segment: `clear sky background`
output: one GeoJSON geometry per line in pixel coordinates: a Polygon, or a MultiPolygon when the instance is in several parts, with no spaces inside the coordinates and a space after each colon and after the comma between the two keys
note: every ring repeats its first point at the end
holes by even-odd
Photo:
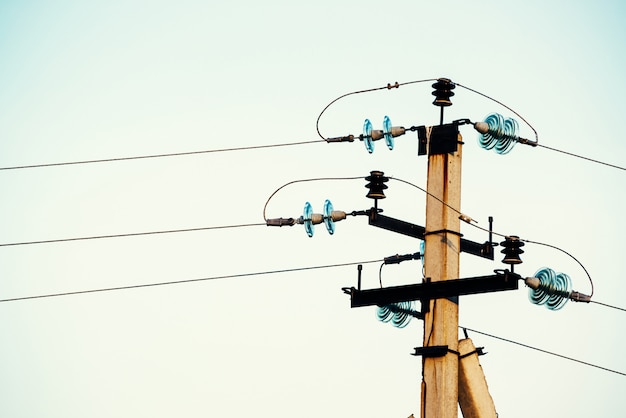
{"type": "MultiPolygon", "coordinates": [[[[103,1],[3,1],[0,6],[0,167],[256,146],[318,140],[315,123],[322,108],[341,94],[398,82],[445,77],[494,97],[520,113],[537,131],[543,145],[624,167],[626,163],[623,132],[626,62],[626,7],[621,1],[408,1],[228,2],[103,1]]],[[[352,309],[342,287],[356,285],[357,263],[419,251],[419,241],[368,226],[364,217],[349,217],[330,237],[321,225],[309,239],[302,228],[245,227],[170,234],[0,247],[0,299],[349,263],[343,267],[219,279],[155,287],[0,303],[0,417],[43,417],[407,417],[420,411],[421,359],[408,355],[422,343],[423,323],[415,320],[402,330],[376,321],[375,308],[352,309]]],[[[370,156],[361,143],[313,144],[151,159],[0,171],[0,244],[125,233],[263,223],[263,208],[271,193],[289,181],[323,177],[365,177],[372,169],[426,187],[427,158],[418,156],[415,133],[398,138],[392,152],[380,141],[370,156]]],[[[518,145],[505,157],[479,148],[473,128],[464,126],[462,210],[485,227],[493,215],[495,231],[557,246],[577,257],[595,282],[594,300],[624,308],[624,171],[548,150],[518,145]]],[[[500,417],[613,417],[624,408],[625,377],[469,331],[474,343],[489,353],[480,359],[500,417]]],[[[625,373],[623,312],[594,304],[569,303],[557,313],[529,303],[524,286],[517,291],[460,298],[460,325],[625,373]]],[[[319,122],[323,136],[358,135],[366,117],[379,129],[385,114],[398,126],[431,125],[439,121],[429,82],[348,97],[331,106],[319,122]]],[[[370,208],[363,180],[303,182],[283,188],[268,204],[267,217],[299,217],[306,200],[320,213],[325,198],[345,212],[370,208]]],[[[529,276],[543,266],[571,275],[575,290],[590,293],[588,276],[572,258],[549,247],[527,244],[517,273],[529,276]]],[[[387,215],[424,225],[426,196],[404,183],[391,180],[382,207],[387,215]]],[[[492,112],[513,116],[506,108],[458,86],[445,120],[467,118],[477,121],[492,112]]],[[[415,283],[422,279],[419,261],[383,268],[383,285],[415,283]]],[[[503,267],[499,252],[494,262],[462,254],[461,277],[484,275],[503,267]]],[[[377,287],[379,262],[363,265],[363,287],[377,287]]],[[[464,224],[464,237],[482,243],[487,234],[464,224]]],[[[533,137],[532,129],[520,123],[522,136],[533,137]]]]}

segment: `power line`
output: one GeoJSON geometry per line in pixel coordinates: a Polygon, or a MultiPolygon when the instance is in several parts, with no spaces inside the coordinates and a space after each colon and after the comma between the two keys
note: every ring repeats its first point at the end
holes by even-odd
{"type": "Polygon", "coordinates": [[[593,303],[610,308],[612,309],[624,311],[626,312],[626,308],[619,307],[612,305],[600,302],[593,300],[591,300],[590,303],[593,303]]]}
{"type": "Polygon", "coordinates": [[[477,333],[485,336],[503,341],[521,346],[530,349],[561,358],[578,363],[600,369],[606,371],[621,375],[626,376],[626,373],[618,371],[604,367],[580,360],[543,349],[508,339],[465,327],[459,326],[459,328],[477,333]]]}
{"type": "Polygon", "coordinates": [[[590,158],[565,151],[550,147],[540,144],[538,144],[538,146],[543,148],[557,152],[574,157],[586,160],[595,163],[622,170],[626,171],[626,167],[619,166],[590,158]]]}
{"type": "Polygon", "coordinates": [[[65,292],[36,295],[4,299],[0,299],[0,303],[37,299],[76,295],[125,290],[172,285],[197,282],[246,277],[275,274],[303,271],[321,269],[334,268],[362,264],[368,264],[380,262],[384,260],[371,260],[365,261],[341,263],[326,265],[295,268],[258,272],[227,275],[174,281],[160,282],[124,286],[65,292]]]}
{"type": "Polygon", "coordinates": [[[363,176],[353,176],[351,177],[328,177],[316,178],[300,179],[291,181],[284,184],[274,191],[268,198],[264,206],[263,211],[263,219],[267,220],[266,211],[268,205],[270,201],[279,191],[288,186],[299,183],[318,181],[329,181],[350,180],[363,179],[363,176]]]}
{"type": "MultiPolygon", "coordinates": [[[[257,276],[323,269],[342,267],[363,264],[367,264],[378,263],[384,260],[375,260],[341,263],[317,266],[311,266],[296,268],[265,271],[260,272],[244,273],[173,281],[148,283],[135,285],[113,287],[93,289],[28,296],[4,299],[0,299],[0,303],[12,302],[28,300],[97,293],[163,286],[207,281],[257,276]]],[[[487,333],[466,327],[459,326],[459,328],[477,333],[482,335],[514,344],[530,349],[561,358],[614,373],[626,376],[626,373],[618,371],[566,356],[553,352],[487,333]]],[[[613,306],[595,302],[612,308],[613,306]]],[[[621,308],[616,309],[626,310],[621,308]]]]}
{"type": "Polygon", "coordinates": [[[481,92],[468,87],[458,83],[455,83],[456,85],[490,100],[498,104],[507,109],[513,113],[523,121],[528,126],[529,126],[534,133],[535,137],[535,145],[539,144],[538,134],[536,130],[526,119],[513,109],[502,102],[492,97],[481,92]]]}
{"type": "Polygon", "coordinates": [[[250,150],[269,148],[273,148],[326,142],[321,140],[313,140],[311,141],[304,141],[289,143],[285,143],[253,146],[217,149],[184,152],[146,155],[126,157],[122,157],[103,159],[88,160],[39,164],[15,166],[0,167],[0,170],[10,170],[25,169],[59,166],[100,163],[123,161],[145,159],[184,156],[202,154],[250,150]]]}
{"type": "Polygon", "coordinates": [[[329,103],[325,106],[318,116],[316,122],[316,129],[319,136],[325,141],[327,138],[322,135],[319,128],[319,123],[322,116],[331,105],[343,98],[353,95],[372,92],[386,89],[390,90],[393,88],[398,88],[401,86],[432,81],[436,81],[438,79],[433,78],[429,79],[426,79],[400,83],[396,82],[393,84],[389,83],[385,86],[355,91],[344,94],[334,99],[329,103]]]}
{"type": "Polygon", "coordinates": [[[0,247],[18,246],[25,245],[42,244],[66,242],[86,240],[127,237],[151,235],[188,232],[236,228],[240,228],[256,226],[266,226],[266,223],[250,223],[248,224],[240,224],[232,225],[214,226],[194,228],[169,230],[154,231],[131,233],[118,234],[94,236],[80,237],[67,238],[47,240],[30,241],[0,244],[0,247]]]}

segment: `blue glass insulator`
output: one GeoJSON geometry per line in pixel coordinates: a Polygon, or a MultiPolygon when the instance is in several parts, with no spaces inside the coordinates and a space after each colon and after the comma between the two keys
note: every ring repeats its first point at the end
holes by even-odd
{"type": "Polygon", "coordinates": [[[479,145],[484,149],[489,150],[496,146],[498,139],[501,135],[503,130],[504,120],[503,116],[497,113],[492,113],[487,116],[484,121],[488,126],[488,132],[484,134],[480,134],[478,138],[479,145]]]}
{"type": "Polygon", "coordinates": [[[552,269],[546,267],[539,270],[535,273],[534,277],[540,280],[540,285],[538,289],[529,288],[529,299],[533,304],[540,305],[544,304],[549,299],[550,295],[547,290],[549,289],[550,284],[554,282],[556,274],[552,269]]]}
{"type": "Polygon", "coordinates": [[[414,305],[412,301],[408,301],[402,302],[396,304],[397,309],[393,316],[392,321],[393,325],[399,328],[404,328],[410,321],[412,317],[413,305],[414,305]]]}
{"type": "Polygon", "coordinates": [[[567,302],[569,300],[569,296],[572,290],[571,279],[567,274],[563,273],[558,273],[555,278],[553,285],[553,293],[548,299],[546,303],[546,307],[551,310],[558,310],[562,308],[567,302]]]}
{"type": "Polygon", "coordinates": [[[304,227],[306,232],[309,237],[312,237],[314,233],[314,227],[312,222],[312,218],[313,212],[312,205],[308,202],[306,202],[304,207],[303,214],[303,221],[304,227]]]}
{"type": "Polygon", "coordinates": [[[377,318],[382,322],[391,322],[395,327],[404,328],[410,321],[414,313],[414,301],[406,301],[404,302],[394,303],[377,308],[377,318]]]}
{"type": "Polygon", "coordinates": [[[547,267],[541,269],[535,273],[534,277],[540,280],[538,289],[529,289],[529,298],[532,303],[539,305],[544,305],[551,310],[559,310],[566,304],[569,299],[572,289],[571,279],[566,273],[557,273],[553,270],[547,267]]]}
{"type": "Polygon", "coordinates": [[[394,146],[394,138],[391,131],[392,131],[392,124],[390,118],[386,115],[383,120],[383,134],[387,145],[390,150],[393,150],[394,146]]]}
{"type": "Polygon", "coordinates": [[[496,152],[502,155],[506,154],[512,150],[514,146],[517,142],[519,127],[517,121],[511,118],[507,118],[504,122],[503,130],[502,135],[498,140],[495,149],[496,152]]]}
{"type": "Polygon", "coordinates": [[[374,142],[372,138],[372,133],[373,129],[371,121],[369,119],[365,119],[363,127],[363,141],[367,150],[370,154],[373,153],[374,149],[374,142]]]}
{"type": "Polygon", "coordinates": [[[335,230],[335,223],[332,218],[332,213],[334,209],[332,204],[330,200],[327,199],[324,204],[323,215],[323,219],[327,230],[331,235],[334,234],[335,230]]]}
{"type": "Polygon", "coordinates": [[[390,305],[386,305],[377,308],[377,317],[379,321],[384,322],[388,322],[392,319],[393,313],[389,307],[390,307],[390,305]]]}

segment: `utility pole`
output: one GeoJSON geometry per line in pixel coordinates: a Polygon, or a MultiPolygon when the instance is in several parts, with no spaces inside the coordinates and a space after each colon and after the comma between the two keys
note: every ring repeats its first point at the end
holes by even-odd
{"type": "MultiPolygon", "coordinates": [[[[424,270],[425,277],[432,282],[451,280],[459,278],[460,228],[459,214],[449,208],[460,208],[461,182],[461,137],[458,133],[458,146],[456,152],[439,154],[429,153],[427,189],[424,270]]],[[[457,418],[458,411],[458,297],[428,300],[428,307],[424,313],[424,339],[423,344],[425,349],[432,346],[447,346],[448,350],[441,356],[423,356],[423,377],[421,389],[422,418],[457,418]]],[[[434,139],[431,131],[430,140],[434,139]]]]}
{"type": "MultiPolygon", "coordinates": [[[[421,126],[409,128],[418,133],[418,155],[428,155],[426,226],[422,227],[382,214],[377,202],[384,197],[385,182],[389,180],[381,171],[372,171],[367,179],[368,196],[376,201],[373,208],[352,214],[367,214],[370,225],[426,241],[422,257],[424,265],[424,279],[422,283],[366,289],[361,289],[361,270],[358,271],[357,287],[343,287],[343,291],[351,296],[351,308],[375,305],[379,307],[379,319],[387,322],[392,316],[394,325],[405,324],[409,313],[403,303],[409,301],[422,301],[421,312],[410,311],[410,315],[424,320],[423,347],[415,347],[415,356],[422,356],[421,418],[457,418],[459,405],[468,417],[495,417],[495,409],[477,359],[478,354],[471,350],[472,344],[468,339],[458,342],[459,295],[465,295],[518,289],[519,275],[513,272],[513,264],[520,264],[521,242],[515,237],[506,237],[502,251],[505,255],[503,263],[511,265],[511,270],[494,270],[494,275],[465,278],[459,278],[459,259],[462,252],[494,261],[494,255],[490,217],[489,240],[482,244],[461,238],[460,221],[468,219],[459,212],[461,205],[462,139],[458,126],[472,123],[467,119],[460,119],[444,125],[444,108],[451,105],[450,97],[455,86],[449,79],[441,78],[433,84],[435,100],[433,104],[440,107],[440,124],[431,127],[421,126]]],[[[513,134],[505,134],[514,123],[507,123],[497,116],[495,120],[473,125],[484,137],[486,146],[502,145],[496,151],[507,152],[513,134]]],[[[383,131],[373,131],[368,119],[362,139],[370,142],[406,129],[386,126],[383,131]]],[[[415,259],[414,254],[385,258],[385,264],[415,259]]],[[[537,278],[535,286],[545,288],[554,280],[547,272],[544,278],[537,278]]],[[[545,301],[544,292],[536,298],[545,301]]],[[[333,220],[332,213],[323,216],[333,220]]],[[[312,215],[305,218],[314,222],[312,215]]]]}

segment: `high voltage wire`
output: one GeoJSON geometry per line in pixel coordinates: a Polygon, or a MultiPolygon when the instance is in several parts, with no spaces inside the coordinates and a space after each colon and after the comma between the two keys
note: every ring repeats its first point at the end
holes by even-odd
{"type": "Polygon", "coordinates": [[[134,160],[184,156],[202,154],[250,150],[301,145],[325,142],[321,140],[314,140],[310,141],[304,141],[289,143],[273,144],[253,146],[240,147],[194,151],[173,153],[147,155],[101,159],[51,163],[15,166],[0,167],[0,170],[10,170],[25,169],[59,166],[100,163],[134,160]]]}
{"type": "MultiPolygon", "coordinates": [[[[79,237],[64,238],[58,239],[29,241],[0,244],[0,247],[18,246],[40,244],[57,243],[90,240],[116,238],[152,235],[222,229],[239,228],[255,226],[263,226],[268,225],[265,223],[250,223],[243,224],[205,227],[182,229],[141,232],[79,237]]],[[[418,189],[446,206],[453,211],[459,214],[461,219],[478,229],[489,232],[502,237],[507,237],[507,235],[492,231],[477,225],[473,224],[474,220],[423,188],[405,180],[393,177],[388,177],[390,179],[404,183],[418,189]]],[[[336,177],[314,178],[294,180],[284,184],[277,189],[270,195],[265,204],[263,210],[263,218],[267,221],[266,213],[267,207],[271,199],[281,190],[289,185],[306,182],[332,180],[332,181],[361,179],[363,176],[353,176],[351,177],[336,177]]],[[[594,285],[591,276],[585,267],[578,259],[568,252],[556,246],[522,238],[521,241],[544,246],[555,249],[562,252],[570,257],[579,264],[586,274],[591,284],[591,292],[590,296],[593,296],[594,290],[594,285]]]]}
{"type": "MultiPolygon", "coordinates": [[[[326,140],[313,140],[309,141],[303,141],[290,143],[272,144],[253,146],[227,148],[173,153],[142,155],[138,156],[107,158],[109,159],[100,159],[73,161],[14,166],[10,166],[0,167],[0,171],[41,168],[61,166],[78,165],[136,160],[186,156],[204,154],[241,151],[276,148],[290,146],[305,145],[319,143],[326,143],[326,140]]],[[[620,170],[626,171],[626,167],[616,165],[558,149],[541,144],[537,144],[538,147],[553,151],[584,160],[620,170]]]]}
{"type": "Polygon", "coordinates": [[[470,331],[492,338],[518,345],[522,347],[530,349],[554,356],[571,361],[581,364],[617,374],[621,375],[626,376],[626,373],[604,367],[570,357],[559,354],[554,352],[539,348],[512,340],[501,337],[465,327],[459,326],[459,328],[470,331]]]}
{"type": "MultiPolygon", "coordinates": [[[[148,283],[135,285],[113,287],[74,291],[36,295],[4,299],[0,299],[0,303],[14,302],[21,301],[47,298],[108,292],[162,286],[217,280],[276,274],[321,269],[333,268],[364,264],[378,263],[384,260],[369,260],[365,261],[332,264],[328,265],[302,267],[298,268],[284,269],[259,272],[235,274],[174,281],[148,283]]],[[[574,362],[617,374],[626,376],[626,373],[604,367],[546,350],[480,331],[459,325],[459,328],[497,339],[574,362]]]]}
{"type": "Polygon", "coordinates": [[[538,146],[546,149],[561,153],[567,155],[582,159],[595,163],[622,170],[626,171],[626,167],[619,166],[594,159],[565,151],[550,147],[546,146],[542,144],[538,144],[538,146]]]}
{"type": "Polygon", "coordinates": [[[384,260],[370,260],[365,261],[341,263],[326,265],[295,268],[258,272],[227,275],[174,281],[160,282],[124,286],[84,290],[46,294],[20,297],[3,299],[0,299],[0,303],[37,299],[94,293],[117,291],[152,287],[172,285],[205,281],[228,279],[275,274],[293,272],[340,267],[362,264],[368,264],[380,262],[384,260]]]}
{"type": "MultiPolygon", "coordinates": [[[[521,115],[516,111],[504,103],[486,94],[454,81],[453,84],[494,102],[510,111],[522,120],[533,132],[535,136],[535,146],[539,146],[543,148],[561,153],[567,155],[603,165],[621,170],[626,170],[626,168],[621,166],[615,165],[565,151],[539,144],[538,134],[535,128],[521,115]]],[[[393,84],[389,83],[385,86],[355,91],[344,94],[336,98],[326,105],[318,116],[316,123],[316,129],[319,136],[324,140],[329,139],[322,135],[319,126],[320,120],[322,116],[328,109],[332,105],[341,99],[353,95],[368,93],[383,90],[390,90],[394,88],[398,88],[405,85],[416,84],[438,80],[435,78],[426,79],[400,83],[396,82],[393,84]]]]}
{"type": "Polygon", "coordinates": [[[250,223],[246,224],[241,224],[216,226],[182,229],[166,230],[119,234],[92,236],[45,240],[18,242],[0,244],[0,247],[19,246],[25,245],[42,244],[67,242],[76,241],[115,238],[139,236],[164,234],[212,230],[238,228],[257,226],[266,226],[266,223],[250,223]]]}
{"type": "MultiPolygon", "coordinates": [[[[389,83],[385,86],[355,91],[344,94],[336,98],[323,108],[316,120],[316,130],[322,140],[315,140],[263,145],[227,148],[173,153],[142,155],[138,156],[122,157],[64,162],[0,167],[0,171],[14,170],[85,164],[112,162],[145,159],[162,158],[214,153],[240,151],[272,148],[310,144],[326,142],[328,138],[324,137],[321,132],[319,127],[320,119],[330,106],[341,99],[353,95],[367,93],[382,90],[390,90],[402,86],[433,81],[437,81],[436,78],[425,79],[393,84],[389,83]]],[[[486,98],[502,106],[510,111],[520,118],[534,133],[537,146],[577,158],[583,159],[591,162],[626,171],[626,167],[619,166],[544,145],[539,143],[538,134],[536,130],[526,119],[513,109],[502,102],[488,95],[464,85],[455,82],[454,84],[469,91],[486,98]]]]}
{"type": "Polygon", "coordinates": [[[619,307],[612,305],[600,302],[593,300],[591,300],[590,303],[593,303],[613,309],[618,310],[620,310],[626,312],[626,308],[619,307]]]}

